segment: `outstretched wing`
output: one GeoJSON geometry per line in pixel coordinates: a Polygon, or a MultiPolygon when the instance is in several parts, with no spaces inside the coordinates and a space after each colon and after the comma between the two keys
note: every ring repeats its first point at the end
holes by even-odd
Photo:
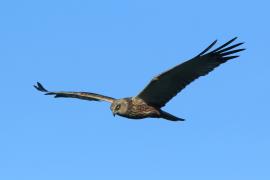
{"type": "Polygon", "coordinates": [[[234,38],[211,52],[207,52],[216,44],[217,41],[215,41],[202,52],[197,56],[192,59],[181,64],[167,71],[152,79],[152,80],[138,96],[136,96],[140,98],[150,105],[161,108],[178,93],[182,90],[189,84],[193,81],[201,76],[206,75],[217,67],[221,64],[231,59],[238,57],[238,56],[232,54],[245,50],[246,49],[234,49],[244,43],[239,43],[229,46],[237,38],[234,38]]]}
{"type": "Polygon", "coordinates": [[[55,98],[61,98],[59,97],[68,98],[76,98],[84,100],[95,101],[106,101],[112,103],[116,99],[109,97],[93,93],[83,92],[66,92],[62,91],[58,92],[53,92],[47,91],[38,81],[36,86],[35,84],[34,86],[35,88],[40,91],[45,93],[45,95],[54,95],[55,98]]]}

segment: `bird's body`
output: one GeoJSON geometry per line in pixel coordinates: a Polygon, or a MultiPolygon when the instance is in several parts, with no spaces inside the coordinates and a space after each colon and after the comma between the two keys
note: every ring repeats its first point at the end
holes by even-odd
{"type": "Polygon", "coordinates": [[[155,108],[146,104],[142,99],[135,97],[128,97],[130,98],[125,98],[117,100],[111,105],[111,110],[113,111],[118,104],[121,104],[121,106],[126,106],[126,108],[123,108],[123,111],[119,111],[118,114],[119,115],[127,118],[134,119],[142,119],[148,117],[156,117],[160,116],[160,111],[155,108]]]}
{"type": "Polygon", "coordinates": [[[54,95],[56,98],[61,97],[75,98],[93,101],[106,101],[112,104],[110,108],[113,114],[132,119],[155,118],[162,118],[173,121],[182,121],[183,119],[174,116],[160,109],[177,94],[193,81],[201,76],[206,75],[221,64],[226,62],[239,56],[231,56],[232,54],[245,50],[243,49],[232,50],[244,43],[240,43],[227,47],[237,38],[234,38],[211,52],[207,53],[215,44],[218,41],[215,41],[202,52],[198,55],[190,60],[178,65],[154,78],[152,80],[137,96],[127,98],[117,99],[93,93],[83,92],[66,92],[62,91],[58,92],[49,92],[39,83],[34,87],[38,90],[43,92],[47,95],[54,95]]]}
{"type": "Polygon", "coordinates": [[[181,118],[179,118],[172,115],[164,111],[163,111],[159,108],[149,105],[142,99],[138,97],[128,97],[130,98],[125,98],[116,100],[112,103],[110,108],[114,115],[117,114],[120,116],[125,117],[131,119],[142,119],[151,117],[152,118],[162,118],[173,121],[184,120],[181,118]],[[121,107],[117,112],[114,112],[116,108],[119,104],[121,107]]]}

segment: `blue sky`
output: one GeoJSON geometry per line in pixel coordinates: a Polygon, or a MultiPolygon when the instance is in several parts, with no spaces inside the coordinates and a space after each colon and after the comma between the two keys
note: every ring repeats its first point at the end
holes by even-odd
{"type": "Polygon", "coordinates": [[[268,180],[270,176],[269,94],[270,90],[269,79],[270,75],[269,46],[270,36],[269,15],[269,1],[235,1],[231,0],[223,1],[175,1],[144,0],[128,1],[110,0],[92,1],[50,1],[11,0],[0,2],[0,57],[1,61],[0,72],[1,89],[0,98],[0,179],[9,180],[51,180],[92,179],[99,180],[150,179],[193,180],[198,179],[213,180],[242,179],[249,180],[253,179],[268,180]],[[149,81],[153,76],[196,55],[214,40],[218,39],[220,44],[236,36],[240,37],[238,42],[245,41],[246,52],[241,52],[241,57],[225,64],[206,77],[201,78],[189,86],[163,109],[188,120],[180,123],[174,123],[157,119],[149,119],[137,121],[112,116],[107,103],[81,101],[72,99],[55,99],[44,96],[31,87],[38,80],[51,90],[67,90],[95,92],[118,98],[136,95],[149,81]]]}

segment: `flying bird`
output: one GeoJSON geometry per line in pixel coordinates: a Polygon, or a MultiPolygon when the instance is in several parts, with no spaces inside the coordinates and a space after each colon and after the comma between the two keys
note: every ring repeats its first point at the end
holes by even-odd
{"type": "Polygon", "coordinates": [[[217,40],[212,43],[204,50],[199,54],[193,58],[168,70],[153,78],[150,82],[137,96],[118,99],[94,93],[84,92],[48,91],[38,82],[34,87],[38,90],[45,93],[45,95],[54,95],[55,98],[75,98],[92,101],[105,101],[111,103],[110,108],[114,116],[117,115],[132,119],[155,118],[161,118],[172,121],[184,121],[184,119],[175,116],[161,109],[163,107],[175,96],[193,81],[201,76],[206,75],[220,65],[232,59],[239,57],[235,53],[245,50],[236,48],[244,43],[231,44],[237,39],[236,37],[210,52],[210,50],[217,42],[217,40]]]}

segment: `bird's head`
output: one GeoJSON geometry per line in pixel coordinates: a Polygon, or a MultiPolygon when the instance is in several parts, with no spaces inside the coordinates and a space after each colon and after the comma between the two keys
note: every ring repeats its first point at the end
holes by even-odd
{"type": "Polygon", "coordinates": [[[128,101],[125,99],[118,99],[120,100],[116,100],[112,103],[110,108],[114,116],[117,114],[119,115],[123,115],[127,112],[128,106],[128,101]]]}

